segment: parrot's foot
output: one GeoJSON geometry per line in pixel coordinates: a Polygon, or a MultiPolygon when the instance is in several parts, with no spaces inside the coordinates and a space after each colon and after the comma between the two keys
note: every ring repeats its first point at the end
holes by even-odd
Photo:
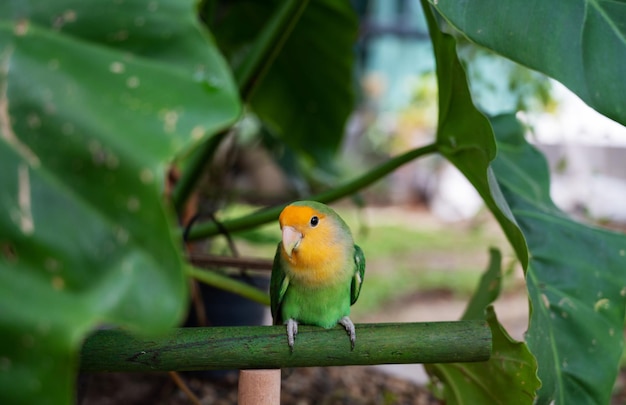
{"type": "Polygon", "coordinates": [[[351,320],[348,316],[344,316],[339,322],[345,329],[348,334],[350,338],[351,344],[351,350],[353,350],[355,346],[356,336],[355,326],[351,320]]]}
{"type": "Polygon", "coordinates": [[[295,338],[298,332],[298,323],[292,318],[291,318],[286,322],[287,329],[288,343],[291,350],[292,351],[293,351],[295,340],[295,338]]]}

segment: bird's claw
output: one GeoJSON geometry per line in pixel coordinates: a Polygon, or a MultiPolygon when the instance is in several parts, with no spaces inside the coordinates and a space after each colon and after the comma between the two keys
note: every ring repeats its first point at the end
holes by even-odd
{"type": "Polygon", "coordinates": [[[292,318],[291,318],[286,322],[287,329],[288,343],[291,351],[293,352],[294,345],[295,341],[295,338],[298,332],[298,323],[292,318]]]}
{"type": "MultiPolygon", "coordinates": [[[[351,344],[351,350],[353,350],[355,346],[356,338],[356,332],[354,324],[347,315],[339,320],[339,324],[341,324],[345,329],[349,336],[351,344]]],[[[286,324],[289,348],[293,352],[295,342],[295,338],[298,332],[298,323],[291,317],[286,324]]]]}
{"type": "Polygon", "coordinates": [[[349,336],[351,343],[351,350],[353,350],[355,346],[356,338],[356,333],[354,324],[348,316],[344,316],[339,322],[345,329],[349,336]]]}

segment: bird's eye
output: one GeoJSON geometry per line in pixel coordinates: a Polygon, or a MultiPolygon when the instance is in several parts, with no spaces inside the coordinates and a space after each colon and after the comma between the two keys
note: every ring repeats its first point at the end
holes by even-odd
{"type": "Polygon", "coordinates": [[[310,224],[312,227],[316,227],[319,223],[319,218],[317,216],[313,216],[310,220],[310,224]]]}

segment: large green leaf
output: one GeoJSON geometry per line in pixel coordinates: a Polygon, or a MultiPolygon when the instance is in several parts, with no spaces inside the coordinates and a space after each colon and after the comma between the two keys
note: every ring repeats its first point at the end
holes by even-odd
{"type": "MultiPolygon", "coordinates": [[[[538,371],[542,384],[538,399],[540,403],[607,403],[614,383],[623,342],[621,332],[624,315],[625,277],[619,273],[625,266],[626,241],[623,236],[577,224],[555,208],[549,197],[549,184],[547,168],[540,154],[526,144],[519,126],[512,117],[491,121],[496,133],[513,134],[519,138],[515,142],[499,144],[498,158],[492,164],[494,170],[488,169],[488,185],[497,196],[495,200],[511,222],[519,225],[528,241],[531,259],[527,271],[528,287],[533,309],[528,338],[529,346],[539,361],[538,371]]],[[[485,124],[481,117],[469,107],[471,99],[465,87],[465,78],[460,66],[453,57],[454,45],[448,37],[438,38],[435,31],[433,38],[437,58],[440,93],[440,125],[438,141],[441,151],[466,174],[498,218],[498,213],[489,202],[484,182],[480,182],[482,169],[494,154],[485,124]],[[456,162],[461,158],[466,167],[456,162]],[[458,149],[460,139],[464,148],[458,149]],[[461,154],[454,154],[455,147],[461,154]]],[[[507,233],[519,256],[523,248],[507,233]]],[[[527,255],[524,251],[520,257],[524,265],[527,255]]]]}
{"type": "Polygon", "coordinates": [[[494,135],[488,120],[473,104],[467,81],[465,71],[456,54],[456,43],[453,37],[440,31],[431,10],[426,1],[422,0],[435,55],[438,85],[439,105],[439,113],[437,135],[437,144],[440,152],[463,173],[474,186],[495,216],[524,266],[528,262],[527,249],[524,238],[513,217],[508,206],[501,193],[489,163],[494,159],[496,152],[494,135]]]}
{"type": "Polygon", "coordinates": [[[626,236],[574,222],[554,206],[549,196],[549,173],[547,163],[540,153],[525,141],[522,128],[512,114],[493,118],[492,123],[498,138],[499,154],[493,165],[504,195],[527,239],[531,256],[526,278],[533,310],[527,335],[528,344],[539,361],[539,376],[542,381],[538,404],[608,404],[616,377],[623,346],[623,327],[626,299],[626,236]]]}
{"type": "Polygon", "coordinates": [[[537,376],[537,362],[525,343],[513,340],[499,322],[491,304],[500,293],[502,276],[500,251],[492,249],[490,253],[490,262],[487,270],[482,277],[479,285],[468,305],[462,319],[486,319],[492,331],[492,355],[488,362],[472,363],[436,364],[425,367],[431,376],[442,385],[443,394],[447,404],[501,404],[505,405],[522,404],[532,404],[535,397],[535,391],[541,386],[537,376]]]}
{"type": "Polygon", "coordinates": [[[174,153],[233,121],[241,110],[233,81],[223,60],[194,20],[193,1],[166,1],[84,2],[77,0],[38,2],[24,0],[0,3],[0,242],[0,403],[71,403],[77,352],[85,333],[101,323],[121,325],[141,333],[160,333],[179,322],[184,309],[186,288],[182,270],[179,243],[174,237],[162,194],[166,167],[174,153]]]}
{"type": "MultiPolygon", "coordinates": [[[[354,53],[353,49],[358,27],[356,15],[347,1],[318,0],[310,2],[269,70],[252,96],[251,103],[252,110],[260,117],[269,130],[307,161],[330,169],[343,136],[345,123],[352,110],[354,101],[353,66],[354,53]]],[[[244,60],[243,56],[248,50],[252,41],[256,39],[276,7],[277,1],[246,0],[227,4],[217,17],[211,18],[210,25],[221,47],[235,68],[244,60]]]]}
{"type": "Polygon", "coordinates": [[[583,0],[571,1],[549,0],[511,0],[504,2],[496,0],[467,1],[431,0],[450,23],[458,29],[471,40],[519,63],[542,72],[560,81],[591,106],[603,114],[626,125],[626,117],[624,67],[626,63],[626,2],[607,0],[583,0]]]}

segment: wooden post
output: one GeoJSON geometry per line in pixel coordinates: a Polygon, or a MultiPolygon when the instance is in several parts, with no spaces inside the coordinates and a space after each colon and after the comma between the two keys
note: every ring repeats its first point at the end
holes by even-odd
{"type": "Polygon", "coordinates": [[[260,370],[240,370],[239,376],[238,397],[238,405],[280,405],[281,373],[281,369],[264,369],[260,370]]]}

